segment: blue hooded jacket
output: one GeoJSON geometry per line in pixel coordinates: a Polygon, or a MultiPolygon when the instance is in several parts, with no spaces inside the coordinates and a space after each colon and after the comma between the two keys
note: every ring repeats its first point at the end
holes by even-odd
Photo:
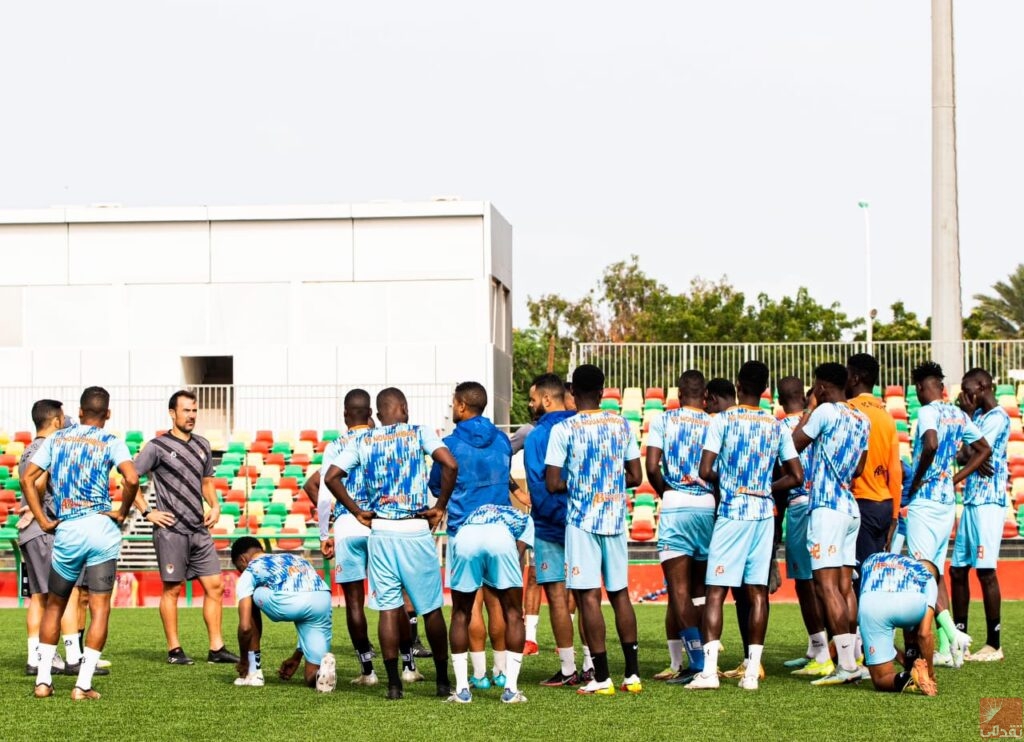
{"type": "Polygon", "coordinates": [[[524,460],[531,503],[531,515],[534,519],[535,537],[558,544],[564,544],[567,513],[567,498],[565,494],[552,494],[547,490],[545,476],[546,467],[545,461],[548,444],[553,426],[575,414],[573,411],[566,410],[546,413],[538,420],[535,427],[527,437],[524,446],[524,460]]]}
{"type": "MultiPolygon", "coordinates": [[[[453,536],[466,519],[479,507],[488,504],[506,506],[510,504],[509,484],[512,452],[509,438],[488,419],[480,415],[458,423],[453,433],[443,440],[455,458],[459,468],[456,483],[447,508],[448,533],[453,536]]],[[[441,475],[441,466],[435,462],[429,480],[430,490],[436,495],[440,493],[441,475]]]]}

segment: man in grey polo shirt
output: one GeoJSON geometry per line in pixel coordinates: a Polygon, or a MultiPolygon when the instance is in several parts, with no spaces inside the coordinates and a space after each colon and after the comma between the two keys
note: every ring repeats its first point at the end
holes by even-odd
{"type": "Polygon", "coordinates": [[[168,411],[173,425],[167,434],[150,440],[134,460],[138,475],[151,475],[155,484],[157,509],[150,511],[141,490],[135,502],[145,518],[154,524],[154,541],[163,587],[160,605],[160,613],[167,641],[169,664],[190,665],[194,662],[182,649],[178,634],[177,607],[183,581],[199,578],[204,591],[203,614],[209,636],[208,663],[237,663],[240,658],[226,649],[221,631],[223,589],[220,562],[209,529],[218,521],[220,512],[213,481],[212,449],[206,439],[193,433],[197,415],[196,395],[183,389],[170,396],[168,411]],[[204,498],[211,508],[204,516],[204,498]]]}

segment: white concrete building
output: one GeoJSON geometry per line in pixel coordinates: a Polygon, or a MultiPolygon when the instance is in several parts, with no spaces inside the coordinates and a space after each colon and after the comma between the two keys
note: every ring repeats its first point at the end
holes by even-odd
{"type": "Polygon", "coordinates": [[[205,406],[222,408],[224,420],[204,419],[206,429],[286,429],[340,427],[338,396],[353,386],[408,386],[413,418],[442,427],[453,383],[471,378],[485,383],[492,398],[489,412],[498,423],[507,423],[511,392],[512,228],[488,202],[439,201],[435,202],[239,207],[155,208],[98,207],[0,211],[0,429],[27,429],[30,400],[52,392],[73,409],[82,387],[98,383],[112,390],[115,428],[151,431],[166,422],[165,394],[182,385],[215,385],[205,406]]]}

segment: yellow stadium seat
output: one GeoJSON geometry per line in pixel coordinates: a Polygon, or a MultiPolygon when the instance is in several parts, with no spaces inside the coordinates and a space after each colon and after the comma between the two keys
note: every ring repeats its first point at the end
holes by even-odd
{"type": "Polygon", "coordinates": [[[1007,447],[1007,453],[1009,458],[1024,457],[1024,441],[1009,441],[1007,447]]]}
{"type": "Polygon", "coordinates": [[[284,504],[290,507],[294,499],[291,491],[286,489],[275,489],[271,498],[271,502],[284,504]]]}
{"type": "Polygon", "coordinates": [[[246,492],[250,489],[250,482],[248,477],[233,477],[230,484],[230,489],[246,492]]]}
{"type": "Polygon", "coordinates": [[[273,480],[275,485],[279,483],[281,476],[281,467],[274,465],[261,465],[259,473],[259,478],[267,478],[273,480]]]}
{"type": "Polygon", "coordinates": [[[247,514],[250,516],[257,516],[261,521],[265,513],[264,505],[262,501],[249,501],[247,504],[247,514]]]}
{"type": "Polygon", "coordinates": [[[0,430],[0,446],[4,446],[11,441],[11,434],[4,430],[0,430]]]}
{"type": "Polygon", "coordinates": [[[300,534],[304,534],[306,529],[305,519],[302,514],[289,514],[285,519],[283,526],[285,528],[296,528],[300,534]]]}
{"type": "Polygon", "coordinates": [[[906,411],[907,409],[905,398],[893,396],[886,398],[885,403],[886,409],[891,412],[897,410],[906,411]]]}
{"type": "Polygon", "coordinates": [[[6,454],[15,456],[16,458],[20,458],[25,449],[25,444],[20,441],[10,441],[5,446],[4,452],[6,454]]]}
{"type": "Polygon", "coordinates": [[[311,459],[315,452],[314,443],[308,441],[297,441],[294,445],[293,453],[297,454],[308,455],[311,459]]]}
{"type": "Polygon", "coordinates": [[[241,442],[246,444],[247,448],[253,442],[254,438],[252,431],[235,430],[231,437],[231,442],[241,442]]]}

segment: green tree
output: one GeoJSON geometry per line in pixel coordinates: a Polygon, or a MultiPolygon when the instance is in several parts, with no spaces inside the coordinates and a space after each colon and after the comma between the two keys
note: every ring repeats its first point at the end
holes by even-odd
{"type": "MultiPolygon", "coordinates": [[[[528,407],[528,393],[534,377],[546,371],[547,367],[549,341],[543,332],[534,328],[522,330],[513,330],[513,391],[510,418],[511,423],[515,425],[529,423],[531,418],[528,407]]],[[[564,377],[567,373],[569,352],[566,346],[567,341],[562,341],[561,348],[565,351],[556,353],[555,359],[554,372],[564,377]]]]}
{"type": "MultiPolygon", "coordinates": [[[[892,319],[889,323],[881,322],[876,318],[873,323],[873,339],[878,341],[893,340],[929,340],[931,335],[929,319],[922,323],[915,313],[906,309],[904,302],[898,301],[891,304],[892,319]]],[[[865,340],[866,333],[862,330],[855,335],[855,340],[865,340]]]]}
{"type": "Polygon", "coordinates": [[[1019,264],[1006,280],[997,282],[992,287],[992,294],[976,294],[973,298],[978,302],[977,315],[981,330],[997,338],[1018,339],[1024,338],[1024,264],[1019,264]]]}

